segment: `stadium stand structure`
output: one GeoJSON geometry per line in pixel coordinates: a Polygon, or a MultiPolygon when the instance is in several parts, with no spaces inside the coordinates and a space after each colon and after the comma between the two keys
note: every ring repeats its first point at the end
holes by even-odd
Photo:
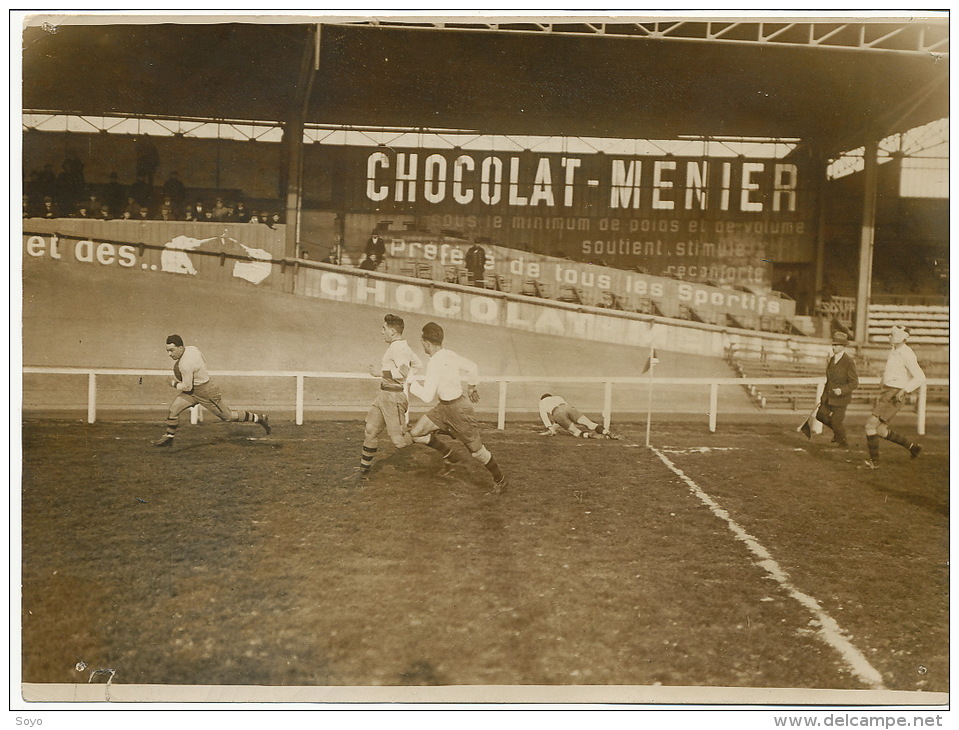
{"type": "Polygon", "coordinates": [[[948,345],[949,335],[949,306],[921,305],[870,304],[868,322],[870,342],[886,342],[893,324],[905,326],[910,332],[910,344],[919,345],[948,345]]]}
{"type": "MultiPolygon", "coordinates": [[[[825,358],[814,359],[807,356],[739,345],[730,347],[727,351],[726,359],[733,371],[741,378],[825,378],[825,358]]],[[[812,406],[816,393],[816,385],[785,385],[773,384],[743,386],[754,404],[760,409],[775,408],[789,408],[793,410],[801,410],[812,406]]],[[[857,371],[860,378],[881,378],[887,355],[887,348],[872,348],[856,354],[857,371]]],[[[873,403],[879,391],[879,383],[861,383],[853,394],[852,405],[867,406],[873,403]]],[[[920,348],[919,353],[920,364],[928,378],[948,377],[948,364],[922,357],[925,353],[920,348]]],[[[948,405],[948,386],[930,385],[927,390],[927,404],[948,405]]],[[[914,405],[918,396],[914,393],[907,398],[907,404],[914,405]]]]}

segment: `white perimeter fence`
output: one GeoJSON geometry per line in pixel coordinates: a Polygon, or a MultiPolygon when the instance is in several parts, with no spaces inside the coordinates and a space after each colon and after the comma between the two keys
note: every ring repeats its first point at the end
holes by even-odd
{"type": "MultiPolygon", "coordinates": [[[[720,386],[742,387],[756,385],[783,386],[816,386],[815,402],[819,401],[824,385],[823,377],[777,378],[762,377],[750,378],[677,378],[644,376],[640,377],[585,377],[549,378],[550,382],[561,382],[565,384],[604,384],[603,422],[606,427],[610,426],[613,413],[613,385],[620,384],[649,386],[651,398],[659,385],[688,386],[709,386],[708,424],[710,433],[716,431],[719,401],[718,396],[720,386]]],[[[97,416],[97,376],[162,376],[169,379],[170,370],[142,369],[22,367],[23,374],[58,375],[85,375],[87,379],[87,423],[95,423],[97,416]]],[[[304,421],[304,384],[306,379],[373,380],[367,373],[290,371],[211,371],[211,375],[228,377],[289,378],[295,382],[295,424],[302,425],[304,421]]],[[[543,376],[499,376],[482,378],[481,382],[498,383],[497,429],[505,429],[509,383],[543,383],[543,376]]],[[[929,380],[919,389],[916,406],[918,434],[925,434],[926,420],[927,386],[948,386],[949,379],[938,378],[929,380]]],[[[200,418],[198,406],[191,409],[191,422],[197,423],[200,418]]],[[[872,377],[859,380],[862,385],[878,384],[879,378],[872,377]]]]}

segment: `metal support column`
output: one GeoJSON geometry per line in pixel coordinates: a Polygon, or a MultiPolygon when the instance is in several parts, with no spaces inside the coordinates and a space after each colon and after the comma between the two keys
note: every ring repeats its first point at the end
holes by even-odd
{"type": "MultiPolygon", "coordinates": [[[[299,74],[297,88],[300,94],[284,124],[283,146],[286,164],[285,189],[285,235],[284,258],[291,259],[297,257],[301,225],[304,142],[304,132],[315,76],[319,67],[319,52],[320,24],[316,25],[313,42],[306,44],[299,74]]],[[[291,292],[295,287],[293,267],[287,267],[284,276],[284,289],[291,292]]]]}
{"type": "Polygon", "coordinates": [[[876,207],[878,179],[878,140],[871,139],[866,142],[864,152],[863,197],[863,206],[858,274],[859,278],[856,303],[855,340],[860,346],[868,343],[868,308],[871,297],[871,289],[875,232],[876,207]]]}

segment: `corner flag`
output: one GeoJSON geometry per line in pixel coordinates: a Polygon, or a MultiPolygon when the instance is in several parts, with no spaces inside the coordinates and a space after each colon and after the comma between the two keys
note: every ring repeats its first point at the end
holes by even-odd
{"type": "Polygon", "coordinates": [[[659,364],[659,360],[656,354],[655,349],[652,349],[649,357],[648,357],[642,372],[644,374],[651,369],[652,366],[659,364]]]}
{"type": "Polygon", "coordinates": [[[653,367],[660,362],[656,356],[655,348],[651,344],[650,353],[648,357],[643,370],[643,374],[649,372],[647,412],[646,429],[646,446],[650,447],[651,420],[652,400],[652,394],[653,390],[652,383],[653,367]]]}

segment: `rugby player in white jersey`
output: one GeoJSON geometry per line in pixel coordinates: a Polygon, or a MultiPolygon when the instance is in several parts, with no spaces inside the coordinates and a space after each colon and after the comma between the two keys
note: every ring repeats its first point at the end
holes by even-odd
{"type": "Polygon", "coordinates": [[[422,383],[411,381],[410,392],[426,403],[438,397],[438,403],[417,421],[410,433],[414,441],[439,451],[447,461],[456,461],[452,447],[438,438],[437,432],[441,431],[452,436],[464,444],[472,456],[490,472],[494,481],[492,493],[503,493],[508,481],[493,456],[483,444],[475,417],[473,406],[480,398],[477,388],[479,376],[476,363],[444,347],[444,331],[438,323],[430,322],[422,328],[422,346],[430,357],[422,383]],[[468,392],[464,395],[462,383],[465,374],[468,392]]]}
{"type": "Polygon", "coordinates": [[[370,365],[370,375],[380,378],[379,392],[367,415],[359,472],[361,476],[369,473],[378,445],[379,435],[385,429],[396,448],[404,448],[412,443],[408,430],[408,410],[407,379],[411,371],[422,368],[422,362],[412,350],[403,336],[405,325],[403,318],[388,313],[381,328],[384,339],[389,345],[382,358],[380,368],[370,365]]]}
{"type": "Polygon", "coordinates": [[[866,421],[865,428],[869,456],[864,465],[871,469],[879,469],[879,441],[880,437],[897,444],[908,450],[912,459],[918,458],[922,446],[891,430],[888,425],[904,404],[906,394],[914,391],[925,383],[926,377],[918,362],[914,351],[906,343],[910,333],[902,326],[894,325],[890,333],[890,342],[891,348],[880,383],[880,392],[875,402],[872,412],[866,421]]]}
{"type": "Polygon", "coordinates": [[[560,396],[546,393],[541,396],[539,404],[539,410],[542,421],[547,430],[542,435],[555,435],[564,430],[578,438],[594,438],[617,439],[608,429],[590,419],[560,396]]]}

